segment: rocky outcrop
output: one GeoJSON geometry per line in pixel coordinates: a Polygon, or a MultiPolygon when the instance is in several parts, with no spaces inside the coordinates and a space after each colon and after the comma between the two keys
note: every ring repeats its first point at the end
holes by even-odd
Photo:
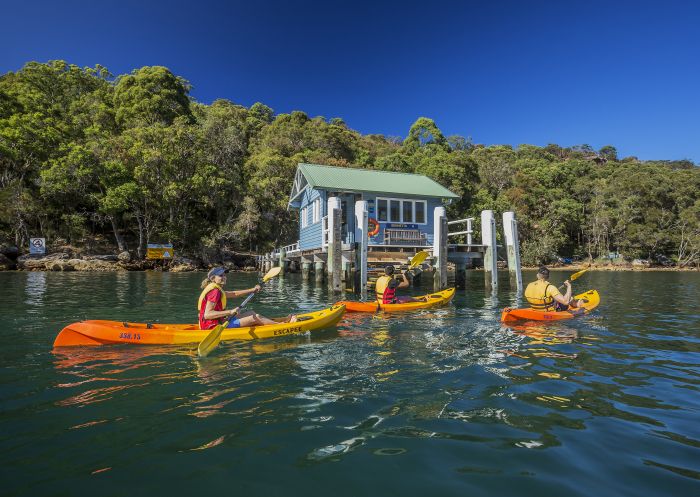
{"type": "Polygon", "coordinates": [[[17,268],[21,270],[30,271],[99,271],[103,272],[125,270],[121,266],[116,263],[118,257],[109,255],[103,256],[86,256],[86,258],[72,258],[66,253],[55,253],[44,256],[27,255],[19,257],[17,261],[17,268]]]}
{"type": "Polygon", "coordinates": [[[5,255],[0,253],[0,270],[12,270],[16,269],[17,265],[16,262],[5,255]]]}

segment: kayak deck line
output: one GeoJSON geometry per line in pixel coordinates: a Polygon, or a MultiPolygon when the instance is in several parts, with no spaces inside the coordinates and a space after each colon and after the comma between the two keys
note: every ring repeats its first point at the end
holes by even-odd
{"type": "MultiPolygon", "coordinates": [[[[54,342],[54,347],[71,346],[89,346],[124,343],[137,344],[175,344],[198,343],[212,330],[200,330],[197,324],[161,324],[122,322],[102,320],[88,320],[70,324],[60,331],[54,342]]],[[[298,320],[292,323],[282,322],[268,325],[236,328],[227,328],[222,332],[221,340],[248,340],[272,338],[309,332],[333,326],[339,322],[345,312],[345,306],[335,305],[326,309],[297,315],[298,320]]]]}

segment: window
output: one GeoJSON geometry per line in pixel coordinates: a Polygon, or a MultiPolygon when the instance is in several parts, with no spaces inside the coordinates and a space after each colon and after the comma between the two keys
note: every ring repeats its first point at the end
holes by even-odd
{"type": "Polygon", "coordinates": [[[312,207],[312,223],[318,223],[321,219],[321,200],[322,199],[318,198],[313,202],[312,207]]]}
{"type": "Polygon", "coordinates": [[[391,222],[401,222],[400,211],[400,201],[391,199],[390,202],[390,214],[389,218],[391,222]]]}
{"type": "Polygon", "coordinates": [[[387,205],[388,201],[385,199],[377,199],[377,220],[383,222],[388,222],[388,210],[387,205]]]}
{"type": "Polygon", "coordinates": [[[414,224],[426,224],[427,206],[427,201],[423,200],[412,200],[381,198],[377,198],[377,220],[380,222],[399,223],[414,224]]]}
{"type": "Polygon", "coordinates": [[[306,228],[308,225],[308,207],[305,207],[301,209],[301,228],[306,228]]]}
{"type": "Polygon", "coordinates": [[[422,224],[426,223],[426,201],[415,201],[415,223],[422,224]]]}
{"type": "Polygon", "coordinates": [[[402,201],[402,222],[407,223],[413,223],[413,210],[414,202],[410,201],[402,201]]]}

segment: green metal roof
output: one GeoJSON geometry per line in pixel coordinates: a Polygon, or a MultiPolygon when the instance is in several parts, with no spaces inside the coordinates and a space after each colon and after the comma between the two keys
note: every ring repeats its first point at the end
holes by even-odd
{"type": "Polygon", "coordinates": [[[405,195],[422,196],[445,198],[457,198],[460,197],[438,183],[424,175],[363,169],[359,169],[300,163],[298,169],[312,188],[331,190],[385,193],[405,195]]]}

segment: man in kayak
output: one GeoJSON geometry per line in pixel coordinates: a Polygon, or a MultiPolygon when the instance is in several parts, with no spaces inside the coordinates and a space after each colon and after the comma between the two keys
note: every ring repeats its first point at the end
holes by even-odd
{"type": "Polygon", "coordinates": [[[396,290],[409,287],[410,283],[407,278],[405,272],[401,273],[402,281],[394,277],[395,269],[393,265],[389,265],[385,267],[385,274],[377,279],[375,288],[377,301],[384,304],[391,304],[411,302],[424,302],[426,298],[400,297],[396,297],[396,290]]]}
{"type": "Polygon", "coordinates": [[[567,287],[565,295],[561,294],[557,287],[550,283],[548,280],[550,272],[547,267],[543,266],[538,269],[536,281],[530,283],[526,288],[524,295],[530,304],[531,308],[536,310],[549,311],[553,310],[558,312],[580,307],[583,301],[577,301],[572,299],[572,289],[571,284],[567,279],[564,283],[567,287]]]}
{"type": "MultiPolygon", "coordinates": [[[[211,329],[228,320],[228,328],[234,328],[275,324],[280,323],[251,311],[240,313],[238,307],[226,311],[227,298],[239,298],[261,290],[260,284],[247,290],[227,291],[223,289],[226,283],[228,270],[222,267],[215,267],[209,271],[207,277],[202,283],[202,291],[198,300],[199,324],[201,330],[211,329]]],[[[291,315],[281,322],[296,322],[296,316],[291,315]]]]}

